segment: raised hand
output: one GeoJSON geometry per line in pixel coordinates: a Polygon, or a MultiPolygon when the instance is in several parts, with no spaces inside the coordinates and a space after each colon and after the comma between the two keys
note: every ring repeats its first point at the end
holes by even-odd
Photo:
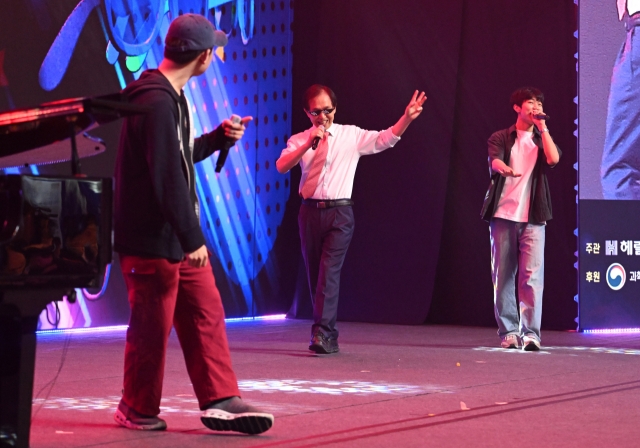
{"type": "Polygon", "coordinates": [[[546,123],[544,119],[540,119],[536,118],[537,115],[541,115],[544,114],[543,109],[541,104],[538,104],[533,110],[531,114],[531,119],[532,121],[539,131],[541,131],[546,128],[546,123]]]}
{"type": "Polygon", "coordinates": [[[405,110],[405,116],[412,120],[413,120],[419,116],[423,109],[423,105],[427,98],[424,91],[419,93],[417,89],[414,93],[410,102],[407,106],[405,110]]]}

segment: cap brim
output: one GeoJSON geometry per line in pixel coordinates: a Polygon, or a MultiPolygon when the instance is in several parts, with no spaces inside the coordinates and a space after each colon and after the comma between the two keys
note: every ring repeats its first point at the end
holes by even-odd
{"type": "Polygon", "coordinates": [[[227,36],[224,32],[216,30],[214,32],[214,46],[221,47],[227,46],[228,40],[227,36]]]}

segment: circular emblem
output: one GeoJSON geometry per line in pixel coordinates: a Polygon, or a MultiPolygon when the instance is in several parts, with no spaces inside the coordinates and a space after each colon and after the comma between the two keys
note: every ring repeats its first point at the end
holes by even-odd
{"type": "Polygon", "coordinates": [[[606,280],[608,285],[611,289],[616,291],[621,289],[624,285],[626,280],[626,274],[625,270],[621,264],[617,263],[613,263],[608,267],[606,274],[606,280]]]}

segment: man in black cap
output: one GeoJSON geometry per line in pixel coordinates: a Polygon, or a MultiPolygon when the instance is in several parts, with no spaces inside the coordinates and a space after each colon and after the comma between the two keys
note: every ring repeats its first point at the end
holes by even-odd
{"type": "Polygon", "coordinates": [[[273,425],[273,416],[249,406],[241,400],[236,377],[232,368],[225,330],[222,302],[208,260],[208,253],[199,223],[199,208],[195,188],[194,163],[203,160],[217,150],[231,145],[241,138],[250,117],[244,117],[239,125],[226,120],[214,131],[196,138],[188,102],[182,89],[191,77],[203,74],[213,59],[213,47],[227,45],[226,35],[215,30],[207,19],[199,15],[185,14],[172,21],[165,39],[165,56],[157,70],[147,70],[124,90],[132,103],[150,106],[150,113],[126,119],[122,130],[115,171],[114,249],[120,254],[120,263],[128,291],[131,314],[126,340],[123,396],[114,417],[119,424],[130,429],[161,430],[166,429],[166,422],[159,418],[164,366],[168,337],[173,325],[184,353],[187,369],[203,414],[200,419],[208,428],[255,434],[268,430],[273,425]]]}

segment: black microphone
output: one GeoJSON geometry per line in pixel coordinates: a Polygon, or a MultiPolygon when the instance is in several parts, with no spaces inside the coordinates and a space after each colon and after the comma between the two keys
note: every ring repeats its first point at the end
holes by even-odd
{"type": "MultiPolygon", "coordinates": [[[[220,152],[216,164],[215,173],[219,173],[224,165],[230,149],[234,142],[227,140],[224,145],[224,147],[220,149],[220,152]]],[[[241,118],[237,115],[233,114],[230,118],[231,122],[235,124],[241,123],[241,118]]]]}
{"type": "MultiPolygon", "coordinates": [[[[312,143],[312,150],[315,150],[317,147],[319,143],[321,138],[319,137],[315,137],[312,143]]],[[[318,126],[320,128],[324,131],[325,129],[326,128],[322,125],[318,126]]]]}
{"type": "Polygon", "coordinates": [[[551,117],[543,113],[539,114],[535,114],[534,117],[535,118],[539,120],[549,120],[550,118],[551,117]]]}

